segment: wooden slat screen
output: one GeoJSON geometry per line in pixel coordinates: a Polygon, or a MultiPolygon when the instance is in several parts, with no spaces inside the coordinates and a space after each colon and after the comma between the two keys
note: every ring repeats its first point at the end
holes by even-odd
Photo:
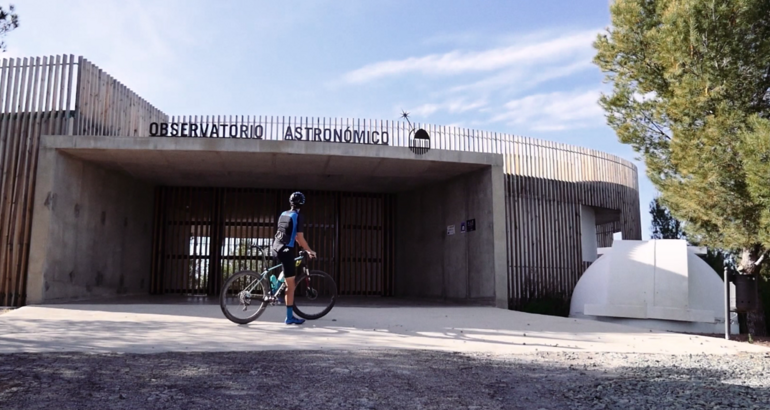
{"type": "MultiPolygon", "coordinates": [[[[554,297],[569,298],[573,288],[588,265],[582,261],[580,221],[580,205],[620,210],[621,220],[596,227],[599,246],[610,246],[614,232],[621,232],[625,239],[641,239],[641,231],[637,169],[630,161],[595,150],[512,135],[453,127],[414,123],[414,129],[424,128],[431,137],[431,149],[502,154],[504,159],[507,254],[509,279],[509,305],[515,309],[533,298],[554,297]]],[[[387,146],[409,147],[413,131],[405,121],[371,120],[344,118],[323,118],[288,116],[177,116],[170,118],[170,122],[208,124],[206,138],[247,138],[278,141],[293,139],[301,143],[383,143],[383,135],[387,135],[387,146]],[[219,131],[213,136],[209,133],[215,124],[219,131]]],[[[348,281],[343,273],[340,279],[344,282],[348,281]]]]}
{"type": "MultiPolygon", "coordinates": [[[[288,208],[289,191],[272,189],[238,188],[159,187],[156,191],[156,219],[153,242],[152,293],[208,294],[217,295],[228,276],[240,270],[263,270],[259,245],[271,245],[279,214],[288,208]]],[[[340,295],[391,296],[393,289],[393,223],[393,196],[385,194],[367,194],[321,191],[304,191],[309,201],[302,211],[305,216],[305,235],[310,245],[318,254],[319,258],[310,262],[310,268],[323,270],[335,277],[340,295]]],[[[272,254],[268,253],[268,268],[275,263],[272,254]]]]}
{"type": "Polygon", "coordinates": [[[78,63],[78,92],[75,100],[73,129],[68,135],[132,136],[146,136],[146,131],[152,122],[165,122],[169,117],[95,65],[80,56],[78,63]]]}
{"type": "Polygon", "coordinates": [[[568,299],[581,275],[590,264],[582,261],[580,206],[584,205],[621,211],[619,221],[597,225],[598,247],[611,246],[614,232],[621,232],[624,239],[641,239],[641,230],[636,168],[610,155],[586,149],[522,138],[521,141],[503,144],[505,164],[506,230],[508,254],[509,284],[509,307],[516,309],[532,299],[551,297],[568,299]]]}
{"type": "Polygon", "coordinates": [[[32,203],[35,185],[40,135],[71,135],[75,132],[85,135],[140,135],[150,122],[167,120],[167,116],[147,103],[114,79],[83,58],[70,55],[17,59],[3,59],[0,65],[0,206],[0,306],[22,306],[25,302],[28,260],[32,219],[32,203]]]}

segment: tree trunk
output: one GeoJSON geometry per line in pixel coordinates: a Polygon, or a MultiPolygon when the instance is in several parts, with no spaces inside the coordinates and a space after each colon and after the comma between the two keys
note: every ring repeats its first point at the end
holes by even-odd
{"type": "Polygon", "coordinates": [[[753,336],[767,336],[767,329],[765,313],[763,303],[760,295],[757,295],[757,308],[753,311],[747,313],[747,321],[749,334],[753,336]]]}
{"type": "MultiPolygon", "coordinates": [[[[747,313],[747,325],[749,334],[753,336],[767,336],[767,331],[766,320],[762,301],[759,292],[759,285],[756,288],[756,296],[757,304],[755,309],[747,313]]],[[[754,246],[741,251],[741,257],[738,266],[739,273],[747,275],[759,275],[760,267],[757,262],[764,251],[761,246],[754,246]]]]}

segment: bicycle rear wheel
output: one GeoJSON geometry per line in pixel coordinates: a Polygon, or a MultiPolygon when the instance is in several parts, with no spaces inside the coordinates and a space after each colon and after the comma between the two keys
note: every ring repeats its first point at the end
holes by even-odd
{"type": "Polygon", "coordinates": [[[305,319],[312,320],[320,318],[329,313],[333,307],[336,301],[337,291],[336,284],[331,276],[322,271],[312,270],[298,275],[295,281],[294,303],[293,310],[298,316],[305,319]]]}
{"type": "Polygon", "coordinates": [[[220,297],[220,306],[224,314],[228,319],[237,324],[247,324],[255,320],[262,314],[268,303],[269,288],[265,280],[263,280],[261,275],[252,271],[242,271],[236,273],[225,282],[220,297]]]}

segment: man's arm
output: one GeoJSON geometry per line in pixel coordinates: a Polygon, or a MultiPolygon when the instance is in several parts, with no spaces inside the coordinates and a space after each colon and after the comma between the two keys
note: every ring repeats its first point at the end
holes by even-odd
{"type": "Polygon", "coordinates": [[[315,258],[316,257],[316,253],[312,250],[310,248],[306,240],[305,240],[303,232],[298,232],[295,239],[303,249],[307,251],[311,258],[315,258]]]}
{"type": "Polygon", "coordinates": [[[311,250],[306,240],[305,240],[303,232],[304,228],[304,217],[301,213],[297,215],[297,234],[295,239],[304,250],[307,251],[311,258],[315,258],[316,255],[314,251],[311,250]]]}

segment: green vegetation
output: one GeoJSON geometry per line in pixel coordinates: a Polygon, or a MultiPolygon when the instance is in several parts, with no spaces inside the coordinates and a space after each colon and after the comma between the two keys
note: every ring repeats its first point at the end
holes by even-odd
{"type": "MultiPolygon", "coordinates": [[[[7,11],[0,5],[0,37],[4,37],[11,31],[19,27],[19,18],[15,11],[14,5],[10,5],[7,11]]],[[[0,48],[4,53],[6,50],[6,44],[4,41],[0,41],[0,48]]]]}
{"type": "MultiPolygon", "coordinates": [[[[613,86],[613,92],[600,99],[609,123],[623,143],[631,145],[644,159],[648,176],[661,194],[660,200],[682,224],[687,237],[692,243],[728,251],[736,256],[735,266],[743,274],[768,273],[770,237],[770,110],[770,3],[766,0],[616,0],[611,5],[612,27],[595,42],[597,53],[594,61],[606,74],[606,78],[613,86]]],[[[756,315],[756,329],[763,329],[764,315],[756,315]]]]}
{"type": "Polygon", "coordinates": [[[570,309],[570,299],[562,295],[553,294],[538,298],[533,298],[522,304],[522,308],[520,309],[522,312],[547,315],[565,317],[569,317],[570,309]]]}

